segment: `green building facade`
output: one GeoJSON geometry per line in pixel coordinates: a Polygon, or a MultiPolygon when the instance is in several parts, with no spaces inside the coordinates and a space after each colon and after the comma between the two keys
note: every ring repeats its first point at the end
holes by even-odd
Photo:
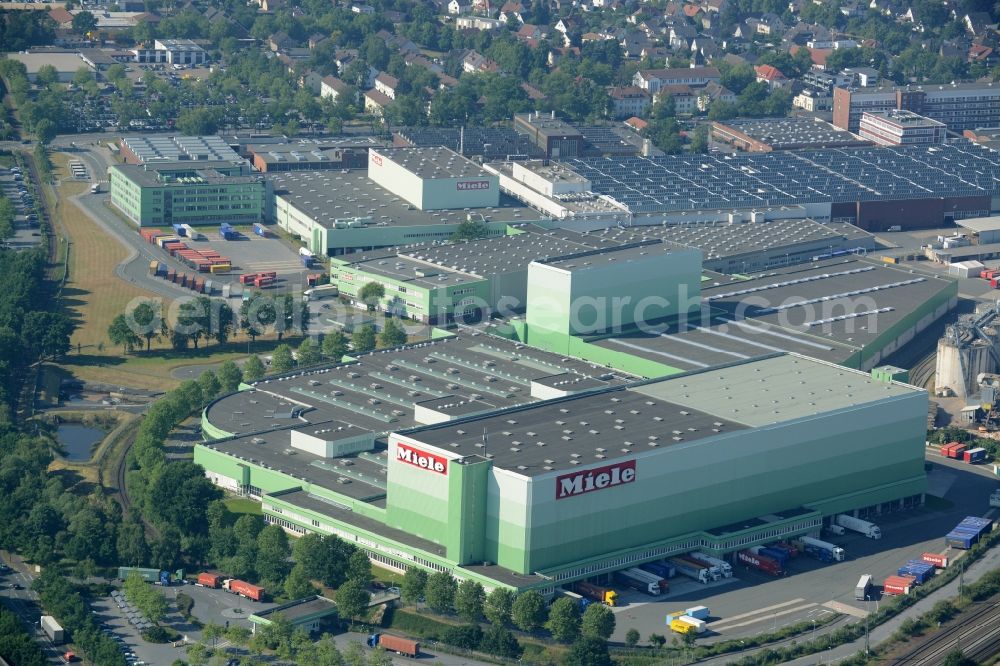
{"type": "Polygon", "coordinates": [[[116,165],[109,170],[111,203],[126,217],[138,226],[165,226],[173,224],[207,225],[228,222],[234,224],[249,224],[263,220],[267,185],[263,177],[246,175],[245,167],[226,163],[203,165],[172,163],[158,166],[116,165]]]}

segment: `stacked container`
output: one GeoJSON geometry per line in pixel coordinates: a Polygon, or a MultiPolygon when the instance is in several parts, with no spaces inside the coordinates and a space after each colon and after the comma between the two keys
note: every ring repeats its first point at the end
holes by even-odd
{"type": "Polygon", "coordinates": [[[934,576],[936,570],[934,565],[920,560],[909,560],[896,571],[899,576],[910,576],[914,578],[914,583],[919,585],[924,583],[934,576]]]}
{"type": "Polygon", "coordinates": [[[953,459],[962,459],[965,451],[969,448],[967,445],[956,442],[951,442],[941,447],[940,451],[941,455],[953,459]]]}
{"type": "Polygon", "coordinates": [[[908,595],[914,584],[914,578],[911,576],[900,576],[890,576],[886,578],[883,584],[883,595],[908,595]]]}
{"type": "Polygon", "coordinates": [[[970,516],[965,518],[950,532],[945,536],[945,542],[947,546],[963,549],[968,549],[978,542],[983,533],[989,531],[992,527],[992,519],[984,518],[970,516]]]}

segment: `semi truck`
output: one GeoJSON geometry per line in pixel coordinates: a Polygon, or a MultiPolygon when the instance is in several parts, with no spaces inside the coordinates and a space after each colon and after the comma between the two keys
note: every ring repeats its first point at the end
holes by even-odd
{"type": "Polygon", "coordinates": [[[732,566],[727,562],[719,558],[716,558],[704,553],[695,551],[691,553],[690,556],[695,559],[706,563],[716,568],[722,577],[727,578],[732,577],[733,573],[732,566]]]}
{"type": "Polygon", "coordinates": [[[738,560],[743,563],[775,577],[783,576],[785,572],[781,563],[777,560],[763,554],[755,553],[750,550],[744,550],[737,553],[738,560]]]}
{"type": "Polygon", "coordinates": [[[822,561],[830,562],[835,561],[844,561],[846,554],[844,549],[834,544],[811,537],[803,536],[799,540],[802,544],[803,550],[806,554],[822,561]]]}
{"type": "Polygon", "coordinates": [[[615,590],[584,581],[577,581],[574,585],[576,592],[596,602],[605,604],[612,607],[617,605],[617,593],[615,590]]]}
{"type": "Polygon", "coordinates": [[[304,301],[312,301],[321,300],[338,296],[339,292],[337,285],[330,284],[326,284],[307,289],[304,293],[304,301]]]}
{"type": "Polygon", "coordinates": [[[577,593],[563,588],[560,588],[556,591],[562,596],[570,599],[576,603],[581,613],[593,602],[589,599],[577,593]]]}
{"type": "Polygon", "coordinates": [[[58,623],[53,616],[47,615],[43,615],[40,619],[40,625],[45,634],[46,634],[53,644],[58,645],[65,641],[65,633],[63,629],[58,623]]]}
{"type": "Polygon", "coordinates": [[[662,577],[638,568],[632,568],[619,572],[627,586],[651,595],[658,595],[669,590],[669,583],[662,577]]]}
{"type": "Polygon", "coordinates": [[[237,594],[254,601],[261,601],[265,596],[265,592],[264,588],[236,579],[224,579],[222,584],[224,589],[234,594],[237,594]]]}
{"type": "Polygon", "coordinates": [[[373,634],[369,636],[367,643],[369,647],[380,647],[405,657],[414,658],[420,653],[418,641],[387,634],[373,634]]]}
{"type": "Polygon", "coordinates": [[[873,576],[866,574],[861,576],[857,584],[855,592],[855,599],[858,600],[863,601],[870,597],[873,585],[873,576]]]}
{"type": "Polygon", "coordinates": [[[880,528],[875,524],[865,520],[844,514],[840,514],[836,516],[835,523],[846,529],[860,533],[869,538],[876,540],[881,539],[882,534],[880,528]]]}
{"type": "Polygon", "coordinates": [[[772,548],[765,546],[754,546],[747,549],[748,551],[757,555],[766,557],[777,562],[784,568],[790,558],[786,551],[772,548]]]}
{"type": "Polygon", "coordinates": [[[167,586],[177,582],[182,582],[184,578],[184,574],[183,570],[178,570],[172,574],[169,571],[152,568],[130,567],[118,567],[118,579],[122,580],[126,580],[131,573],[136,572],[145,582],[167,586]]]}
{"type": "Polygon", "coordinates": [[[968,463],[973,464],[985,462],[987,453],[987,449],[980,447],[966,450],[963,454],[963,460],[968,463]]]}
{"type": "Polygon", "coordinates": [[[712,579],[709,568],[705,564],[679,557],[675,557],[668,560],[671,566],[673,566],[676,572],[704,584],[710,583],[712,579]]]}

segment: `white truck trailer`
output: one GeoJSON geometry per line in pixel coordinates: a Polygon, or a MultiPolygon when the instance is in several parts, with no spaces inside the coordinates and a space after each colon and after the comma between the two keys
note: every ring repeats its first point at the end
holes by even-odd
{"type": "Polygon", "coordinates": [[[836,524],[847,529],[860,533],[871,539],[876,540],[881,539],[882,534],[880,528],[875,524],[865,520],[844,514],[838,514],[835,519],[836,524]]]}

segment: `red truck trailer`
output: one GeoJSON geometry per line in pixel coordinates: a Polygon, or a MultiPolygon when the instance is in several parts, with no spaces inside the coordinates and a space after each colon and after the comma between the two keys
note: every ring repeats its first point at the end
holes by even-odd
{"type": "Polygon", "coordinates": [[[216,589],[220,587],[221,583],[221,575],[204,572],[198,575],[196,585],[216,589]]]}
{"type": "Polygon", "coordinates": [[[888,576],[884,581],[883,586],[883,595],[908,595],[916,580],[913,576],[896,576],[888,576]]]}
{"type": "Polygon", "coordinates": [[[389,651],[395,652],[400,655],[412,658],[415,658],[419,653],[419,642],[413,640],[386,634],[378,634],[378,645],[389,651]]]}
{"type": "Polygon", "coordinates": [[[750,566],[762,572],[776,577],[783,576],[785,573],[781,565],[777,560],[767,556],[754,553],[748,550],[737,552],[737,557],[740,562],[750,566]]]}
{"type": "Polygon", "coordinates": [[[961,460],[965,451],[969,448],[967,445],[956,442],[951,442],[941,447],[940,451],[943,456],[953,459],[957,459],[961,460]]]}
{"type": "Polygon", "coordinates": [[[924,553],[920,556],[922,561],[934,565],[935,567],[943,569],[948,567],[949,561],[948,557],[935,553],[924,553]]]}
{"type": "Polygon", "coordinates": [[[264,588],[251,584],[247,582],[235,579],[226,579],[223,583],[223,588],[233,593],[255,601],[260,601],[265,597],[265,592],[264,588]]]}

